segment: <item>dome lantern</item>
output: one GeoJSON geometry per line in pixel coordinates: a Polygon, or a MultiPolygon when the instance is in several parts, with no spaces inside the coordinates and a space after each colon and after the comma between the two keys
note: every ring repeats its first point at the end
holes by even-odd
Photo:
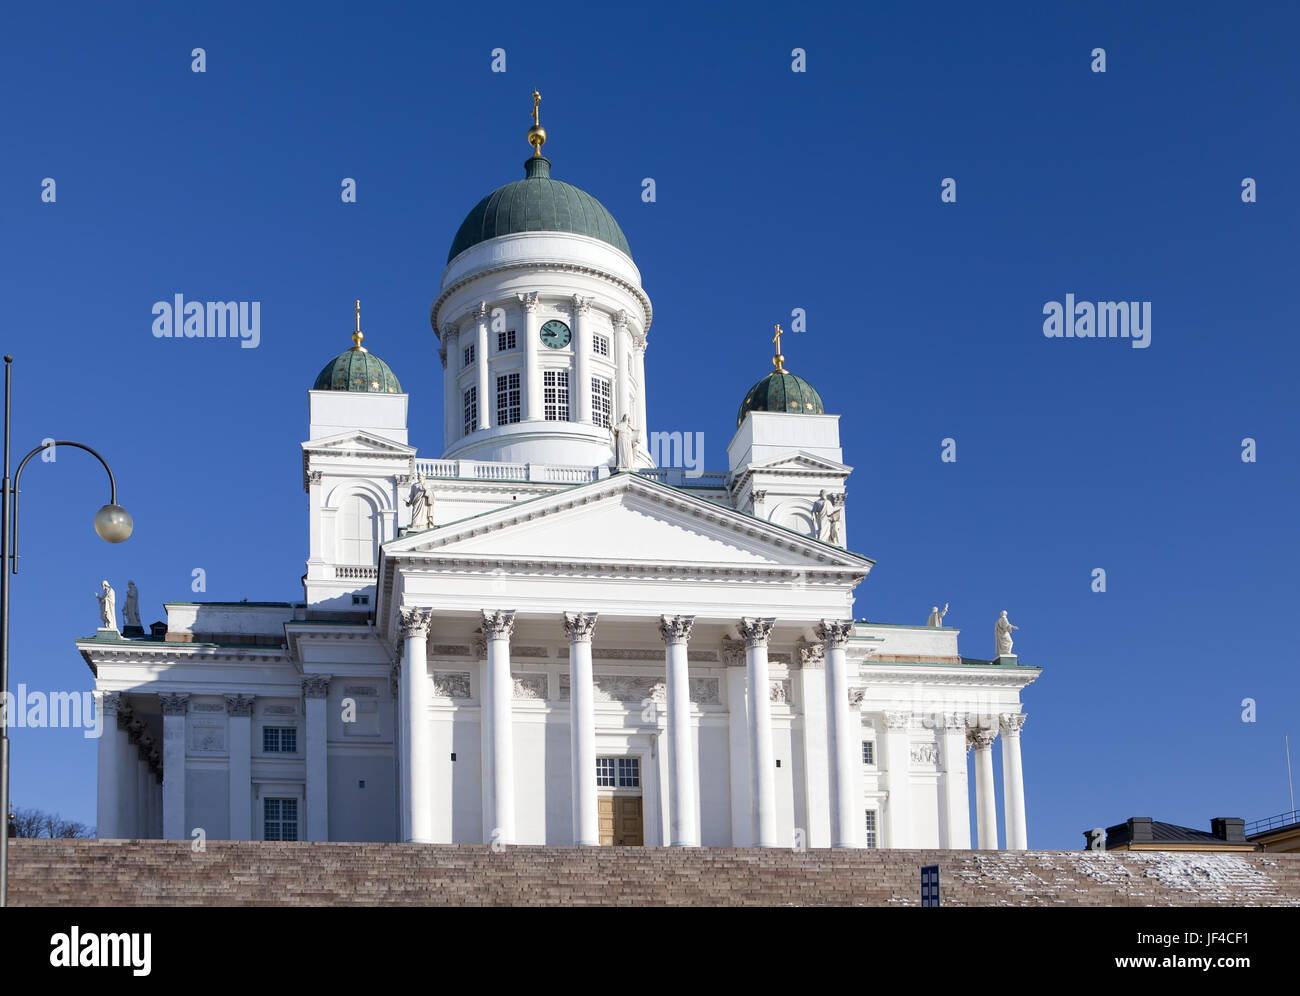
{"type": "Polygon", "coordinates": [[[355,306],[356,326],[352,334],[353,346],[333,359],[322,369],[313,386],[313,390],[347,391],[398,394],[402,393],[401,386],[390,367],[382,360],[362,345],[364,337],[360,327],[360,303],[358,299],[355,306]]]}
{"type": "Polygon", "coordinates": [[[825,414],[824,404],[818,392],[805,380],[786,370],[784,366],[785,357],[781,351],[781,336],[785,334],[778,323],[772,342],[776,345],[772,361],[774,370],[750,388],[738,411],[737,428],[743,423],[746,414],[755,411],[790,414],[825,414]]]}

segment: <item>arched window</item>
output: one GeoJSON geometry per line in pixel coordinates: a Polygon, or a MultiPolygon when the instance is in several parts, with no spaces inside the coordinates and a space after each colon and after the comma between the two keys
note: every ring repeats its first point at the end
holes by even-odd
{"type": "Polygon", "coordinates": [[[350,495],[343,503],[339,511],[338,528],[338,543],[339,563],[371,566],[377,563],[379,547],[381,522],[380,514],[371,500],[362,495],[350,495]]]}

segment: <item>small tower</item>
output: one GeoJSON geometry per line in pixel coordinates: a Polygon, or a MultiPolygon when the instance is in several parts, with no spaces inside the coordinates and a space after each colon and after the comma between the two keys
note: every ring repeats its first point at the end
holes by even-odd
{"type": "Polygon", "coordinates": [[[309,613],[367,612],[373,609],[379,544],[395,537],[404,521],[401,512],[416,450],[407,444],[407,396],[388,364],[364,347],[358,299],[352,346],[324,366],[309,393],[309,441],[302,443],[304,487],[309,496],[310,540],[304,587],[309,613]]]}
{"type": "Polygon", "coordinates": [[[782,328],[775,325],[773,370],[749,389],[738,411],[736,432],[727,448],[736,509],[839,546],[847,546],[843,485],[852,469],[843,464],[838,429],[839,415],[826,414],[821,396],[809,382],[785,369],[785,357],[781,350],[782,328]]]}

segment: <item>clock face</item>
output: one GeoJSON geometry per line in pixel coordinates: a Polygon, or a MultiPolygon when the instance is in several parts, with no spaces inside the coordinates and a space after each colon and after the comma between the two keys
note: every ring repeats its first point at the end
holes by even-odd
{"type": "Polygon", "coordinates": [[[542,342],[548,347],[557,349],[567,347],[571,340],[571,333],[569,327],[560,320],[550,320],[541,326],[540,335],[542,342]]]}

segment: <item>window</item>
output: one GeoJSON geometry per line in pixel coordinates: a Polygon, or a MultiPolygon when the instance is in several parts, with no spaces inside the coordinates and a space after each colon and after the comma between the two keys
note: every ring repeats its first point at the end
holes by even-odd
{"type": "Polygon", "coordinates": [[[520,375],[518,372],[497,376],[497,417],[496,424],[501,425],[519,422],[521,417],[520,406],[520,375]]]}
{"type": "Polygon", "coordinates": [[[608,757],[598,757],[596,761],[597,765],[597,786],[602,787],[614,787],[616,783],[616,773],[615,759],[608,757]]]}
{"type": "Polygon", "coordinates": [[[877,812],[874,810],[867,810],[865,814],[865,847],[873,849],[878,847],[877,822],[877,812]]]}
{"type": "Polygon", "coordinates": [[[380,516],[372,501],[361,495],[352,495],[346,499],[339,510],[338,563],[358,565],[374,565],[377,561],[379,542],[380,516]]]}
{"type": "Polygon", "coordinates": [[[476,349],[475,344],[470,344],[463,349],[463,368],[469,368],[475,363],[476,349]]]}
{"type": "Polygon", "coordinates": [[[498,332],[497,339],[497,349],[500,352],[516,349],[516,330],[509,330],[502,332],[498,332]]]}
{"type": "Polygon", "coordinates": [[[369,594],[354,594],[352,597],[352,604],[355,606],[369,606],[369,594]]]}
{"type": "Polygon", "coordinates": [[[871,741],[862,741],[862,763],[865,765],[874,765],[874,743],[871,741]]]}
{"type": "Polygon", "coordinates": [[[610,382],[600,378],[592,377],[592,404],[593,420],[595,425],[607,428],[611,426],[612,412],[612,392],[610,382]]]}
{"type": "Polygon", "coordinates": [[[610,354],[610,348],[609,337],[597,334],[593,334],[593,347],[596,355],[608,357],[610,354]]]}
{"type": "Polygon", "coordinates": [[[263,727],[263,753],[296,753],[296,727],[271,727],[263,727]]]}
{"type": "Polygon", "coordinates": [[[622,757],[617,759],[618,787],[623,788],[639,788],[639,757],[622,757]]]}
{"type": "Polygon", "coordinates": [[[543,372],[544,415],[545,419],[551,421],[569,421],[569,385],[568,372],[563,370],[548,370],[543,372]]]}
{"type": "Polygon", "coordinates": [[[298,800],[291,798],[269,798],[264,800],[264,841],[296,841],[298,837],[298,800]]]}
{"type": "Polygon", "coordinates": [[[478,411],[477,386],[472,386],[463,393],[463,429],[465,436],[478,429],[478,411]]]}

